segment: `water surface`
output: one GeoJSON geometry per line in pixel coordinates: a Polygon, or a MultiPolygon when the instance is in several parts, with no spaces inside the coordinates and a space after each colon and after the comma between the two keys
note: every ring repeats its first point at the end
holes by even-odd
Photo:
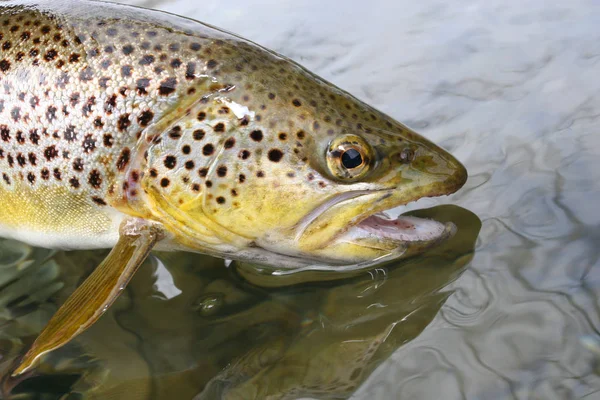
{"type": "MultiPolygon", "coordinates": [[[[345,280],[280,287],[264,276],[235,265],[225,269],[221,260],[196,255],[156,254],[106,316],[79,339],[43,360],[37,374],[9,387],[15,399],[271,399],[292,398],[339,399],[600,399],[600,384],[593,352],[581,344],[581,337],[599,334],[600,162],[600,78],[600,3],[591,0],[566,2],[486,0],[436,1],[341,1],[212,0],[138,1],[122,2],[152,7],[192,17],[237,33],[295,59],[318,74],[415,129],[455,154],[466,166],[471,178],[457,195],[420,203],[420,207],[449,203],[457,205],[423,212],[457,221],[460,235],[426,256],[398,265],[389,265],[345,280]]],[[[39,331],[55,309],[106,253],[102,252],[61,253],[1,241],[3,252],[0,282],[0,368],[3,372],[39,331]]]]}

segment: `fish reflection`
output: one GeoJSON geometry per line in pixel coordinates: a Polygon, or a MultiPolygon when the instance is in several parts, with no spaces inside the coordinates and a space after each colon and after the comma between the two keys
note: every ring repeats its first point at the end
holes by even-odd
{"type": "MultiPolygon", "coordinates": [[[[458,231],[454,237],[426,255],[335,280],[324,271],[308,271],[290,275],[278,275],[276,270],[262,270],[246,264],[234,263],[226,269],[220,260],[200,255],[156,253],[138,273],[123,295],[97,324],[75,341],[43,359],[39,369],[16,381],[4,378],[4,397],[20,398],[147,399],[280,399],[310,397],[321,399],[348,398],[373,371],[397,349],[417,336],[431,321],[452,292],[443,289],[458,277],[470,260],[481,223],[473,213],[455,206],[442,206],[414,212],[415,216],[456,223],[458,231]]],[[[20,352],[36,335],[57,307],[88,274],[81,266],[94,266],[105,252],[54,253],[3,240],[0,244],[1,284],[0,369],[5,376],[20,352]]]]}

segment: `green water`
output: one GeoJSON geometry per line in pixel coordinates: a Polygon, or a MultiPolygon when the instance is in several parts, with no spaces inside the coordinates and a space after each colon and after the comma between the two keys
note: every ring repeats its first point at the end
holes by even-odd
{"type": "MultiPolygon", "coordinates": [[[[124,293],[101,320],[74,342],[46,357],[34,373],[19,381],[4,381],[16,399],[57,399],[67,393],[72,398],[107,399],[192,399],[291,398],[310,396],[325,399],[348,398],[379,364],[398,348],[415,337],[429,324],[452,291],[443,288],[458,278],[472,257],[474,245],[481,223],[474,214],[453,205],[415,212],[442,221],[457,221],[459,234],[427,255],[396,265],[388,265],[347,279],[324,282],[319,275],[294,276],[294,282],[249,272],[254,270],[234,264],[226,268],[223,261],[200,255],[173,253],[157,253],[141,268],[124,293]]],[[[0,342],[1,370],[6,371],[14,360],[33,339],[57,307],[107,252],[50,252],[5,240],[0,243],[2,272],[0,342]]]]}

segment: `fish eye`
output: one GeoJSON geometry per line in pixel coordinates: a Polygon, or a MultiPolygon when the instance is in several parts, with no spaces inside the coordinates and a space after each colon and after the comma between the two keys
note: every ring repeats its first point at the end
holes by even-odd
{"type": "Polygon", "coordinates": [[[345,168],[350,169],[356,168],[362,165],[363,161],[362,156],[359,151],[353,148],[350,148],[342,154],[341,159],[342,164],[345,168]]]}
{"type": "Polygon", "coordinates": [[[364,177],[371,168],[372,153],[373,151],[371,147],[365,140],[358,136],[354,135],[345,135],[335,139],[330,142],[327,154],[327,163],[329,170],[333,177],[344,181],[355,180],[364,177]]]}

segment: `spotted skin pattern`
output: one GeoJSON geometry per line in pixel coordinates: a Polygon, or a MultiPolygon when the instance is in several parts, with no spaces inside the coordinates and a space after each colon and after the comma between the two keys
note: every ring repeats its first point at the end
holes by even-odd
{"type": "MultiPolygon", "coordinates": [[[[159,12],[106,3],[78,1],[6,1],[0,7],[0,177],[0,234],[48,247],[87,248],[113,246],[118,237],[118,224],[128,215],[158,222],[171,234],[167,248],[185,248],[218,255],[261,260],[253,249],[262,248],[285,255],[337,258],[333,253],[320,254],[322,243],[329,243],[339,230],[378,201],[382,206],[455,190],[464,183],[465,171],[450,155],[402,125],[314,75],[289,60],[241,38],[191,20],[159,12]],[[331,140],[351,134],[360,136],[372,146],[369,175],[353,181],[341,181],[331,174],[325,156],[331,140]],[[296,229],[303,218],[329,199],[349,191],[391,191],[406,183],[401,194],[374,197],[337,211],[336,219],[324,212],[319,224],[310,225],[304,242],[296,229]],[[402,158],[408,146],[416,157],[410,170],[402,158]]],[[[361,258],[376,258],[381,250],[361,247],[361,258]]],[[[333,252],[345,251],[349,259],[355,261],[359,252],[340,245],[333,252]]]]}

